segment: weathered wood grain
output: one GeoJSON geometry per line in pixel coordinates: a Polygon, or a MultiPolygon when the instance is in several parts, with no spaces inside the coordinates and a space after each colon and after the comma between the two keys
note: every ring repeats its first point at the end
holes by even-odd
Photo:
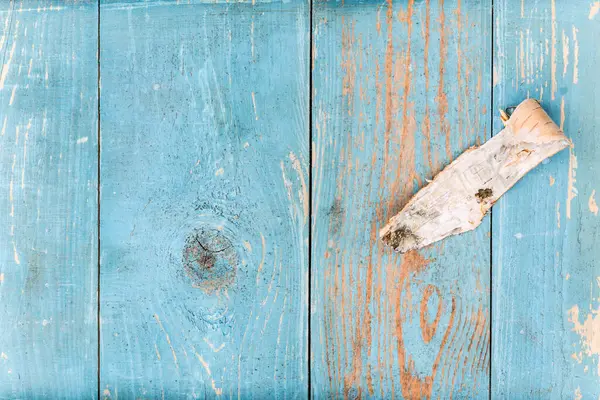
{"type": "Polygon", "coordinates": [[[316,2],[313,26],[314,43],[313,134],[312,296],[311,331],[312,388],[314,397],[376,398],[461,397],[488,398],[489,329],[489,275],[490,255],[489,218],[475,231],[400,257],[380,242],[376,234],[418,188],[467,147],[483,141],[490,134],[491,32],[491,2],[438,0],[414,1],[385,2],[316,2]]]}
{"type": "Polygon", "coordinates": [[[494,87],[495,108],[511,105],[529,96],[538,99],[573,142],[572,148],[556,156],[548,163],[537,168],[520,182],[494,207],[493,214],[493,317],[492,395],[496,398],[597,398],[600,394],[600,310],[599,251],[597,245],[600,233],[595,194],[599,187],[600,147],[597,139],[600,126],[600,104],[598,100],[598,67],[600,55],[597,49],[597,39],[600,35],[600,20],[597,14],[598,3],[551,0],[534,2],[495,0],[494,87]]]}
{"type": "Polygon", "coordinates": [[[177,2],[157,2],[148,4],[103,2],[101,10],[101,392],[105,398],[187,398],[223,396],[229,398],[304,398],[307,392],[308,366],[307,331],[308,133],[308,8],[304,2],[253,4],[185,4],[177,2]]]}
{"type": "Polygon", "coordinates": [[[2,229],[0,247],[0,398],[94,398],[97,390],[97,279],[97,66],[96,5],[85,2],[73,3],[42,1],[2,1],[0,5],[0,173],[0,217],[2,229]]]}

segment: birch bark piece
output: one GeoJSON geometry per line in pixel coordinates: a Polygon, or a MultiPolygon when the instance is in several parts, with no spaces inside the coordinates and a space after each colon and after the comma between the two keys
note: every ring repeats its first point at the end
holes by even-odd
{"type": "Polygon", "coordinates": [[[499,198],[527,173],[545,159],[570,146],[570,141],[563,132],[551,119],[538,102],[528,98],[519,105],[508,119],[503,115],[505,129],[481,146],[469,148],[435,177],[433,181],[419,191],[398,214],[391,218],[387,225],[381,229],[379,235],[383,242],[401,253],[421,248],[447,237],[475,229],[495,202],[499,198]]]}

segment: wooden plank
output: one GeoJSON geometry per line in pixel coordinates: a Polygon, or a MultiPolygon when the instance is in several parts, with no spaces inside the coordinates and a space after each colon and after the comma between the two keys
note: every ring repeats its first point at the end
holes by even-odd
{"type": "Polygon", "coordinates": [[[307,394],[308,130],[308,6],[303,2],[272,2],[252,4],[153,2],[103,2],[101,10],[101,328],[101,388],[103,397],[118,398],[272,397],[303,398],[307,394]]]}
{"type": "Polygon", "coordinates": [[[597,398],[600,394],[599,344],[600,314],[600,270],[597,263],[600,253],[596,245],[600,233],[595,191],[599,190],[597,172],[600,165],[600,147],[597,142],[597,132],[600,125],[600,105],[597,99],[599,54],[595,43],[600,34],[599,6],[597,2],[565,2],[553,0],[535,2],[495,0],[494,87],[495,108],[510,106],[528,96],[537,98],[574,143],[572,148],[559,154],[530,173],[499,201],[493,211],[493,358],[492,395],[496,398],[597,398]]]}
{"type": "Polygon", "coordinates": [[[376,234],[392,215],[398,212],[412,194],[462,150],[489,137],[491,94],[491,2],[448,0],[407,1],[385,3],[360,1],[316,2],[313,25],[314,43],[313,170],[311,352],[313,397],[417,398],[422,397],[488,397],[489,329],[489,274],[490,258],[489,217],[477,230],[451,238],[427,248],[401,256],[384,247],[376,234]]]}
{"type": "Polygon", "coordinates": [[[83,1],[77,4],[27,0],[0,3],[0,179],[2,186],[0,197],[2,236],[0,243],[0,319],[2,330],[0,337],[0,398],[93,398],[97,392],[97,139],[97,5],[83,1]]]}

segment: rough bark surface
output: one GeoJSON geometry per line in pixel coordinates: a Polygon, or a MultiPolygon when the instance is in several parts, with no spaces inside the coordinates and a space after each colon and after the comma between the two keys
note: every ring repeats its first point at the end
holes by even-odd
{"type": "Polygon", "coordinates": [[[497,200],[528,172],[544,160],[570,145],[570,141],[563,132],[551,119],[538,102],[532,99],[527,99],[520,104],[505,123],[505,129],[481,146],[468,149],[436,176],[432,182],[418,192],[398,214],[391,218],[387,225],[380,231],[380,237],[385,243],[401,253],[420,248],[450,236],[473,230],[479,225],[487,212],[497,200]]]}

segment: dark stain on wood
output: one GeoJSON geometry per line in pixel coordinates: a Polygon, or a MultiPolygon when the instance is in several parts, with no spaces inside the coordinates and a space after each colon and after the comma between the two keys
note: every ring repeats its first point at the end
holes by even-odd
{"type": "Polygon", "coordinates": [[[342,223],[344,212],[340,199],[335,199],[333,203],[327,213],[330,219],[330,229],[333,234],[338,234],[340,231],[342,223]]]}
{"type": "Polygon", "coordinates": [[[34,292],[40,292],[43,288],[42,282],[43,269],[42,271],[43,265],[40,261],[40,257],[43,256],[43,253],[35,250],[31,250],[28,254],[27,261],[28,259],[28,270],[24,286],[24,292],[30,294],[34,292]]]}
{"type": "Polygon", "coordinates": [[[394,231],[390,232],[383,236],[382,240],[386,245],[390,246],[395,249],[399,247],[401,243],[406,242],[411,242],[418,243],[421,239],[411,230],[405,226],[401,226],[400,228],[394,231]]]}
{"type": "Polygon", "coordinates": [[[192,282],[192,286],[201,289],[208,294],[227,288],[234,282],[238,263],[238,256],[234,246],[228,238],[221,231],[214,229],[204,229],[200,228],[193,231],[187,237],[182,253],[182,261],[185,272],[192,282]]]}
{"type": "Polygon", "coordinates": [[[482,189],[479,189],[475,196],[478,200],[479,203],[483,202],[484,200],[493,196],[493,192],[491,188],[486,188],[482,189]]]}

